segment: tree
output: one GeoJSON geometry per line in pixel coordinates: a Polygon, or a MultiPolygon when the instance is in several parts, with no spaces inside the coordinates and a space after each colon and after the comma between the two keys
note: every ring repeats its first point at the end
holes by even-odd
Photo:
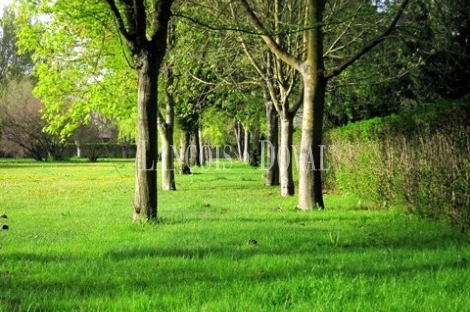
{"type": "MultiPolygon", "coordinates": [[[[40,111],[43,107],[42,103],[32,95],[32,82],[26,79],[13,83],[9,83],[9,92],[4,95],[0,102],[0,119],[3,125],[3,145],[7,145],[10,142],[19,147],[21,152],[11,156],[23,156],[32,157],[36,160],[41,161],[46,161],[50,158],[57,160],[63,159],[63,154],[65,147],[65,142],[59,136],[48,133],[42,130],[45,126],[45,122],[41,117],[40,111]]],[[[7,150],[3,149],[3,153],[8,154],[15,150],[15,147],[10,145],[7,150]]]]}
{"type": "Polygon", "coordinates": [[[111,143],[116,143],[117,133],[117,127],[105,118],[97,114],[91,114],[89,124],[84,124],[77,128],[74,132],[75,143],[77,147],[77,156],[80,157],[86,156],[91,162],[96,162],[103,154],[106,150],[108,145],[111,143]]]}
{"type": "MultiPolygon", "coordinates": [[[[244,51],[253,66],[264,81],[267,125],[269,147],[268,162],[270,166],[266,176],[268,185],[275,185],[278,172],[280,172],[281,196],[293,195],[295,191],[293,176],[292,148],[293,142],[293,121],[302,101],[302,97],[292,105],[290,99],[298,82],[298,75],[294,68],[277,58],[270,52],[261,54],[261,59],[257,60],[245,41],[244,37],[240,33],[240,40],[244,51]],[[281,125],[281,142],[279,149],[277,140],[278,118],[281,125]],[[279,160],[275,161],[275,155],[279,155],[279,160]],[[276,116],[271,115],[277,112],[276,116]],[[278,164],[279,168],[273,164],[278,164]]],[[[260,8],[256,11],[265,12],[264,24],[269,25],[269,29],[274,33],[273,38],[279,47],[295,55],[302,55],[303,33],[297,32],[285,34],[283,30],[289,25],[301,23],[303,15],[296,4],[282,0],[260,2],[260,8]]],[[[235,17],[235,12],[231,6],[232,17],[235,17]]]]}
{"type": "Polygon", "coordinates": [[[56,159],[62,159],[65,143],[58,137],[44,132],[45,121],[41,119],[40,111],[43,107],[42,103],[31,94],[35,81],[30,75],[33,64],[29,53],[19,54],[17,44],[18,40],[16,32],[18,31],[17,16],[11,7],[5,7],[0,22],[0,133],[3,137],[2,145],[4,154],[15,156],[25,156],[32,157],[37,160],[46,160],[50,157],[56,159]]]}
{"type": "MultiPolygon", "coordinates": [[[[235,40],[236,34],[231,31],[218,31],[217,27],[211,27],[226,18],[220,12],[227,8],[227,3],[199,1],[195,2],[189,1],[184,7],[175,13],[178,18],[178,31],[185,33],[177,41],[178,53],[170,57],[178,57],[178,67],[175,71],[177,90],[179,91],[175,98],[177,103],[177,123],[182,128],[188,128],[194,140],[194,145],[200,149],[200,142],[199,133],[207,138],[207,134],[216,128],[208,125],[208,117],[215,115],[210,113],[204,116],[204,112],[214,106],[224,111],[230,118],[237,128],[235,132],[239,143],[239,156],[242,157],[244,153],[242,150],[244,137],[249,138],[241,134],[247,130],[258,128],[258,124],[253,127],[250,113],[260,109],[253,109],[249,106],[259,106],[259,100],[251,101],[253,90],[259,91],[259,78],[253,80],[251,73],[247,75],[250,69],[240,46],[235,40]],[[207,132],[202,126],[211,128],[207,132]]],[[[219,124],[216,120],[211,124],[219,124]]],[[[197,154],[204,155],[200,150],[197,154]]],[[[248,149],[251,145],[245,144],[248,149]]]]}
{"type": "Polygon", "coordinates": [[[52,5],[46,1],[41,5],[31,4],[28,0],[24,0],[20,6],[18,42],[22,52],[30,52],[34,61],[33,75],[37,80],[33,92],[44,104],[42,114],[47,123],[46,128],[48,132],[58,134],[65,138],[72,136],[75,130],[83,124],[90,124],[91,116],[98,114],[118,125],[121,138],[136,138],[137,110],[135,106],[137,91],[135,82],[136,76],[131,67],[132,60],[124,48],[106,3],[81,2],[83,3],[57,1],[52,5]]]}
{"type": "MultiPolygon", "coordinates": [[[[160,101],[165,103],[165,118],[160,107],[157,118],[158,129],[161,137],[161,141],[162,183],[162,189],[165,190],[172,191],[176,190],[174,160],[174,140],[175,118],[175,101],[173,93],[174,83],[174,71],[175,61],[168,57],[162,69],[163,74],[162,77],[164,81],[163,85],[164,91],[164,100],[160,101]]],[[[174,24],[169,27],[170,30],[168,36],[168,47],[170,54],[174,48],[176,41],[176,37],[174,24]]]]}
{"type": "Polygon", "coordinates": [[[174,111],[175,103],[173,95],[170,89],[171,89],[174,80],[173,73],[173,64],[168,62],[163,70],[165,83],[164,83],[166,110],[166,114],[165,118],[159,110],[158,117],[158,127],[161,138],[161,145],[162,177],[162,190],[176,190],[174,163],[174,153],[173,149],[174,143],[174,129],[175,125],[174,120],[174,111]]]}
{"type": "Polygon", "coordinates": [[[265,87],[264,89],[263,96],[265,104],[266,122],[266,132],[267,134],[266,139],[272,146],[267,147],[266,159],[268,166],[266,174],[266,186],[275,186],[279,185],[280,181],[280,173],[279,164],[277,160],[277,157],[279,149],[279,124],[278,115],[275,109],[274,104],[270,97],[269,92],[265,87]]]}
{"type": "MultiPolygon", "coordinates": [[[[45,63],[39,62],[36,72],[41,72],[44,80],[42,88],[46,88],[47,82],[53,78],[56,83],[62,79],[68,83],[60,86],[73,91],[64,97],[66,98],[75,93],[79,97],[72,100],[83,100],[82,111],[70,110],[69,114],[85,116],[94,109],[92,103],[97,107],[123,105],[99,90],[114,83],[102,84],[103,80],[115,78],[119,82],[129,83],[129,76],[123,78],[116,74],[123,68],[122,64],[126,62],[134,69],[137,88],[129,90],[137,90],[136,112],[137,120],[137,144],[134,210],[134,220],[157,220],[157,185],[156,181],[157,147],[157,109],[159,71],[166,52],[168,27],[173,0],[135,1],[123,0],[118,2],[114,0],[98,1],[53,1],[43,0],[39,6],[36,4],[27,8],[31,11],[37,10],[48,15],[52,20],[46,23],[49,28],[43,27],[39,33],[34,28],[23,35],[25,48],[34,46],[39,61],[41,56],[47,56],[51,62],[45,63]],[[60,67],[73,69],[73,80],[61,78],[65,73],[57,70],[49,73],[50,77],[46,77],[46,70],[52,67],[60,67]],[[120,62],[119,66],[113,66],[112,62],[120,62]],[[72,50],[63,51],[67,45],[72,50]],[[76,89],[82,89],[81,95],[76,89]],[[38,40],[39,35],[45,40],[38,40]],[[83,89],[91,91],[84,93],[83,89]],[[115,57],[116,53],[122,56],[115,57]]],[[[64,102],[57,99],[57,94],[50,94],[50,101],[47,101],[49,117],[54,111],[54,107],[61,108],[64,102]]],[[[75,127],[81,122],[79,117],[75,125],[70,125],[69,129],[75,127]]],[[[116,98],[122,98],[121,94],[116,94],[116,98]]],[[[128,98],[122,103],[129,104],[128,98]]],[[[51,116],[51,120],[61,121],[51,116]]],[[[43,94],[47,94],[47,90],[42,90],[43,94]]],[[[112,94],[116,91],[108,90],[112,94]]]]}
{"type": "MultiPolygon", "coordinates": [[[[310,210],[318,206],[324,208],[321,173],[322,151],[323,118],[325,105],[325,94],[328,80],[338,75],[371,50],[390,35],[394,30],[409,0],[404,0],[398,5],[397,12],[393,17],[388,26],[378,35],[364,43],[363,47],[353,54],[347,57],[338,65],[329,70],[325,69],[324,32],[324,14],[327,1],[323,0],[310,0],[306,2],[306,20],[305,25],[299,25],[293,31],[305,30],[305,58],[301,59],[287,51],[276,42],[271,31],[264,25],[247,0],[240,0],[241,5],[252,24],[270,50],[281,60],[296,69],[302,77],[304,87],[303,100],[302,135],[301,140],[299,166],[299,200],[298,207],[303,210],[310,210]]],[[[335,47],[342,37],[338,38],[331,47],[335,47]]]]}
{"type": "Polygon", "coordinates": [[[16,16],[13,10],[9,7],[4,7],[3,14],[0,20],[0,89],[4,89],[8,84],[9,81],[21,79],[30,72],[32,65],[31,59],[29,54],[20,55],[18,52],[16,30],[17,32],[16,16]]]}
{"type": "Polygon", "coordinates": [[[138,90],[137,107],[138,123],[135,194],[134,205],[134,220],[148,220],[157,218],[157,187],[155,166],[157,162],[157,136],[156,132],[157,119],[158,79],[160,67],[166,52],[168,25],[171,14],[171,7],[173,0],[154,0],[149,11],[146,7],[144,0],[123,1],[121,11],[114,0],[106,0],[116,20],[120,32],[126,42],[134,63],[138,76],[138,90]]]}
{"type": "Polygon", "coordinates": [[[202,165],[201,139],[200,134],[204,132],[202,126],[208,124],[202,122],[204,111],[214,105],[222,106],[222,102],[228,102],[228,94],[235,88],[233,82],[233,72],[239,68],[233,65],[237,58],[237,53],[233,53],[229,34],[210,31],[202,27],[193,27],[192,19],[196,17],[201,20],[210,20],[209,14],[204,14],[204,3],[198,3],[184,4],[175,14],[177,18],[174,26],[175,38],[175,44],[168,56],[169,61],[174,63],[173,70],[174,83],[171,91],[175,104],[175,120],[181,135],[180,142],[180,174],[190,174],[190,153],[196,165],[202,165]]]}
{"type": "MultiPolygon", "coordinates": [[[[388,40],[359,60],[356,65],[329,83],[327,115],[327,126],[333,126],[364,119],[412,110],[423,106],[427,106],[442,99],[456,99],[470,92],[470,70],[470,58],[469,15],[470,5],[468,1],[450,0],[440,1],[421,0],[411,2],[398,30],[395,34],[401,40],[388,40]]],[[[378,21],[385,12],[377,12],[368,15],[378,21]]]]}
{"type": "Polygon", "coordinates": [[[419,24],[414,33],[410,33],[405,47],[409,52],[419,56],[422,61],[417,71],[412,72],[411,78],[415,98],[428,101],[434,101],[440,98],[449,99],[455,99],[470,93],[470,18],[469,14],[470,8],[470,2],[463,0],[447,0],[437,1],[421,0],[414,7],[412,18],[419,24]]]}

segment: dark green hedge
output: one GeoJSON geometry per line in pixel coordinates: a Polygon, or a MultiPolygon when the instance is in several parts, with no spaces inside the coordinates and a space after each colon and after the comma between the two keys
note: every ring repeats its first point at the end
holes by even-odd
{"type": "Polygon", "coordinates": [[[464,229],[470,228],[470,96],[454,102],[443,102],[438,105],[433,105],[416,112],[371,119],[331,130],[326,133],[325,143],[331,145],[329,157],[332,169],[325,174],[326,186],[342,192],[352,193],[368,201],[373,201],[384,205],[397,203],[421,214],[434,217],[448,217],[464,229]]]}

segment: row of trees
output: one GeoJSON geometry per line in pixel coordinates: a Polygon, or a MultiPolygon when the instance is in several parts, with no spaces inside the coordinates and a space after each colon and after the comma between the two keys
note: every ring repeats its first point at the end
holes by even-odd
{"type": "MultiPolygon", "coordinates": [[[[163,189],[175,190],[173,151],[175,128],[182,132],[180,145],[184,150],[192,136],[198,147],[203,139],[210,137],[214,145],[226,140],[223,134],[230,123],[235,131],[241,159],[250,150],[250,135],[255,142],[262,135],[274,145],[274,153],[268,153],[268,163],[279,153],[279,166],[271,167],[266,176],[266,185],[280,185],[282,196],[294,195],[295,187],[290,159],[294,117],[298,111],[302,111],[298,207],[306,211],[323,206],[321,171],[317,170],[321,160],[322,135],[324,127],[397,111],[421,103],[427,94],[429,71],[444,78],[465,76],[468,67],[462,67],[468,60],[468,19],[464,17],[467,4],[462,0],[448,0],[437,3],[429,0],[377,1],[324,0],[188,1],[169,0],[139,1],[115,0],[92,1],[35,1],[21,0],[18,8],[19,44],[23,52],[32,54],[36,81],[35,94],[46,104],[43,111],[47,132],[67,137],[95,113],[116,123],[121,137],[135,139],[137,146],[134,212],[136,219],[155,219],[157,214],[156,170],[138,170],[153,168],[157,160],[157,132],[161,139],[163,189]],[[464,7],[458,15],[449,14],[457,1],[464,7]],[[439,72],[442,67],[446,68],[451,74],[439,72]]],[[[456,85],[455,81],[444,88],[433,88],[439,96],[458,96],[468,91],[468,81],[456,85]]],[[[184,166],[179,171],[184,172],[189,169],[184,166]]]]}

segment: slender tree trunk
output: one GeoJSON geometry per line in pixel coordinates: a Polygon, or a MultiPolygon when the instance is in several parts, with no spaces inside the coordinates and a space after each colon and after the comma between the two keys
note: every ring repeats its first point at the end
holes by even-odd
{"type": "Polygon", "coordinates": [[[163,131],[160,131],[162,141],[161,145],[162,163],[162,190],[176,190],[175,180],[174,157],[174,153],[173,149],[174,145],[173,134],[173,128],[169,124],[165,123],[163,131]]]}
{"type": "Polygon", "coordinates": [[[289,196],[294,195],[295,191],[294,183],[293,178],[293,155],[292,151],[293,137],[293,116],[286,116],[285,118],[281,118],[281,143],[279,149],[279,159],[281,191],[281,196],[289,196]]]}
{"type": "Polygon", "coordinates": [[[194,157],[195,161],[195,165],[199,167],[202,165],[201,162],[200,156],[201,152],[201,147],[199,127],[198,127],[194,133],[194,137],[195,153],[194,157]]]}
{"type": "Polygon", "coordinates": [[[240,122],[237,122],[235,126],[235,134],[237,142],[238,156],[239,160],[242,161],[243,161],[243,157],[242,140],[242,130],[240,122]]]}
{"type": "Polygon", "coordinates": [[[173,73],[170,65],[169,67],[164,70],[166,81],[165,89],[166,105],[166,117],[164,121],[162,115],[159,115],[158,123],[158,127],[162,142],[161,144],[162,188],[164,190],[176,190],[174,161],[175,157],[173,147],[174,149],[174,100],[173,96],[169,90],[169,88],[173,83],[173,73]]]}
{"type": "Polygon", "coordinates": [[[260,150],[259,143],[260,135],[261,134],[257,126],[252,132],[251,152],[250,163],[251,166],[257,167],[259,164],[260,153],[259,155],[260,150]]]}
{"type": "Polygon", "coordinates": [[[314,195],[315,205],[322,209],[325,208],[324,204],[322,191],[323,187],[322,181],[323,151],[322,147],[323,135],[323,119],[324,115],[325,99],[326,87],[327,83],[326,80],[321,79],[316,87],[314,101],[314,110],[316,115],[314,119],[313,132],[313,153],[314,163],[317,169],[313,172],[314,176],[314,195]]]}
{"type": "Polygon", "coordinates": [[[314,93],[312,81],[304,77],[305,81],[303,112],[302,123],[302,132],[300,148],[299,163],[299,199],[298,208],[305,210],[311,210],[315,205],[313,186],[313,173],[310,161],[313,159],[311,147],[313,144],[313,121],[314,117],[313,110],[314,93]]]}
{"type": "Polygon", "coordinates": [[[205,153],[204,148],[204,144],[202,138],[202,131],[200,127],[198,128],[199,140],[199,161],[201,166],[205,165],[206,161],[205,153]]]}
{"type": "Polygon", "coordinates": [[[249,155],[250,149],[250,133],[248,129],[246,127],[244,130],[244,145],[243,160],[244,164],[249,164],[250,162],[250,153],[249,155]]]}
{"type": "Polygon", "coordinates": [[[279,164],[277,160],[277,156],[279,148],[279,136],[278,115],[275,109],[273,102],[265,99],[266,101],[266,109],[267,137],[268,145],[266,146],[267,150],[267,164],[268,168],[266,174],[266,185],[271,186],[275,186],[279,185],[279,164]]]}
{"type": "Polygon", "coordinates": [[[135,193],[134,206],[134,220],[155,220],[157,216],[157,184],[156,180],[157,176],[156,170],[157,160],[157,115],[158,73],[161,62],[161,59],[151,55],[148,51],[142,51],[142,55],[137,59],[138,77],[138,96],[137,103],[138,125],[137,142],[136,165],[135,193]]]}
{"type": "Polygon", "coordinates": [[[185,131],[183,131],[181,135],[180,142],[180,151],[179,155],[180,159],[180,168],[179,173],[185,175],[193,173],[191,171],[189,162],[190,158],[190,152],[189,148],[190,142],[190,136],[189,132],[185,131]]]}
{"type": "Polygon", "coordinates": [[[122,141],[121,145],[120,143],[121,149],[121,157],[125,159],[131,157],[129,156],[130,152],[131,144],[130,145],[129,141],[125,140],[126,141],[122,141]]]}

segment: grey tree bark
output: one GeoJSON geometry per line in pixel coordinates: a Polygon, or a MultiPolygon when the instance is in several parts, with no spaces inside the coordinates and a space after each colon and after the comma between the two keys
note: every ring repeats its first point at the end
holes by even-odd
{"type": "Polygon", "coordinates": [[[280,176],[281,192],[281,196],[287,196],[294,195],[295,191],[293,176],[293,155],[292,151],[293,137],[293,116],[286,116],[280,119],[281,129],[281,142],[279,148],[279,158],[280,176]]]}
{"type": "Polygon", "coordinates": [[[245,126],[244,128],[244,137],[243,156],[243,163],[245,164],[249,164],[250,162],[250,142],[251,140],[250,135],[250,131],[245,126]]]}
{"type": "Polygon", "coordinates": [[[206,156],[204,148],[204,144],[203,140],[202,131],[201,127],[198,128],[199,142],[199,153],[198,158],[199,156],[199,162],[201,166],[204,166],[206,163],[206,156]]]}

